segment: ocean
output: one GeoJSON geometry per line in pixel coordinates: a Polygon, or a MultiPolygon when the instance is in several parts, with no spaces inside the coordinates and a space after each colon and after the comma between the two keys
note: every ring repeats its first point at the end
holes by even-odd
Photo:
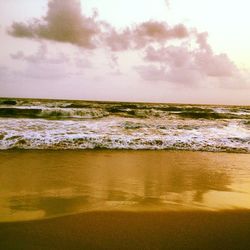
{"type": "Polygon", "coordinates": [[[137,150],[141,149],[156,150],[179,150],[250,153],[250,106],[244,106],[192,105],[186,104],[139,103],[137,103],[58,100],[24,99],[8,99],[0,98],[0,150],[15,149],[52,149],[56,150],[63,149],[130,149],[137,150]]]}

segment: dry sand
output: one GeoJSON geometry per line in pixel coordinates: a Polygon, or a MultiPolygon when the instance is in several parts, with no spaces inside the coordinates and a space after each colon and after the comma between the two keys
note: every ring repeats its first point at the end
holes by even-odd
{"type": "Polygon", "coordinates": [[[93,212],[50,219],[37,221],[6,223],[0,224],[0,249],[26,249],[98,249],[238,249],[250,249],[250,211],[235,211],[213,212],[142,212],[138,213],[132,212],[93,212]]]}

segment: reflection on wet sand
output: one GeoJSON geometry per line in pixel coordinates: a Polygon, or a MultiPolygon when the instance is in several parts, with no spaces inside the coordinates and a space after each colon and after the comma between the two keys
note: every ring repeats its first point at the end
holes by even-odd
{"type": "Polygon", "coordinates": [[[128,210],[137,211],[160,210],[164,211],[171,210],[207,209],[214,210],[238,208],[250,208],[250,155],[244,154],[211,153],[195,152],[155,151],[107,151],[16,151],[0,152],[0,221],[32,219],[50,217],[79,212],[97,210],[128,210]]]}

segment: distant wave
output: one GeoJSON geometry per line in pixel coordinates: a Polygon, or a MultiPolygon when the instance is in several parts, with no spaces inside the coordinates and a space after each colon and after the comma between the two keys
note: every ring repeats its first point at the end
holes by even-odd
{"type": "Polygon", "coordinates": [[[60,119],[93,119],[111,116],[139,118],[167,117],[172,116],[176,116],[181,118],[200,119],[246,119],[250,120],[250,107],[233,106],[229,107],[221,106],[183,105],[155,104],[138,103],[134,104],[126,103],[89,102],[77,101],[73,102],[65,101],[43,101],[33,100],[26,101],[18,100],[20,101],[10,100],[0,100],[0,117],[17,118],[27,118],[60,119]]]}
{"type": "Polygon", "coordinates": [[[163,149],[186,150],[215,151],[240,152],[250,153],[250,107],[236,106],[181,105],[135,103],[109,103],[101,102],[34,100],[19,100],[1,99],[0,104],[0,150],[16,148],[21,149],[94,149],[98,148],[113,149],[163,149]]]}

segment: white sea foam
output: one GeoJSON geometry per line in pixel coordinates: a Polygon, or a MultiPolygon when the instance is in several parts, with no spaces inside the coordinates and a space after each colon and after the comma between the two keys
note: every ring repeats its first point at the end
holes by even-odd
{"type": "Polygon", "coordinates": [[[9,149],[13,148],[28,149],[89,149],[96,148],[119,149],[175,149],[217,151],[250,152],[250,129],[240,121],[236,120],[201,120],[156,118],[154,119],[142,119],[119,117],[106,117],[108,118],[85,120],[55,120],[33,119],[22,119],[4,118],[0,119],[0,149],[9,149]]]}

